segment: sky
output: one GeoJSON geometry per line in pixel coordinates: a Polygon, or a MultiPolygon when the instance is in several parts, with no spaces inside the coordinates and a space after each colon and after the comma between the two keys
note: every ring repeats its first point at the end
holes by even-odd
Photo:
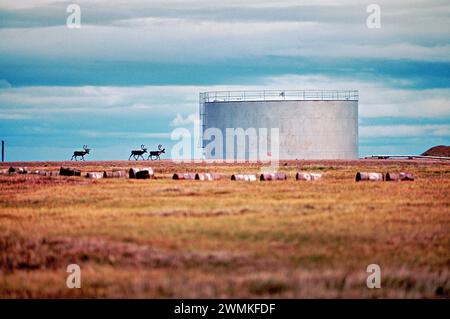
{"type": "Polygon", "coordinates": [[[204,91],[260,89],[359,89],[359,156],[375,154],[420,154],[430,147],[450,143],[450,2],[446,0],[352,1],[348,0],[284,1],[165,0],[157,1],[120,0],[60,1],[36,0],[1,0],[0,5],[0,138],[6,141],[6,161],[53,160],[68,160],[74,151],[86,144],[93,149],[88,158],[92,160],[127,159],[131,150],[143,144],[154,150],[158,144],[164,144],[169,158],[171,147],[177,142],[170,139],[172,131],[180,126],[191,129],[198,112],[198,93],[204,91]],[[67,28],[67,5],[77,3],[81,10],[81,28],[67,28]],[[368,28],[366,22],[368,15],[367,6],[375,2],[380,8],[381,28],[368,28]]]}

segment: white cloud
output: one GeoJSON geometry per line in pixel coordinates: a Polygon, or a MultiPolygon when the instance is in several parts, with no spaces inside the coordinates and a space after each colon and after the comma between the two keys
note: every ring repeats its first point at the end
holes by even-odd
{"type": "Polygon", "coordinates": [[[13,113],[9,111],[1,111],[0,109],[0,120],[24,120],[33,118],[30,115],[17,113],[13,113]]]}
{"type": "Polygon", "coordinates": [[[322,50],[320,49],[327,46],[322,41],[310,44],[302,45],[299,49],[278,52],[288,56],[304,56],[327,57],[343,57],[366,58],[389,59],[406,59],[415,60],[438,61],[450,61],[450,45],[441,45],[427,46],[405,42],[389,44],[373,43],[374,44],[343,43],[339,44],[335,43],[335,47],[331,50],[322,50]]]}
{"type": "Polygon", "coordinates": [[[419,92],[403,90],[385,90],[388,91],[398,91],[398,94],[404,99],[400,101],[394,98],[391,99],[387,96],[366,104],[361,104],[361,116],[366,118],[387,117],[421,118],[435,118],[440,119],[450,117],[450,101],[448,98],[449,93],[448,90],[436,90],[441,92],[436,94],[435,90],[424,90],[419,92]],[[432,95],[437,94],[437,96],[432,95]]]}
{"type": "Polygon", "coordinates": [[[435,89],[413,90],[395,88],[388,86],[392,83],[384,83],[383,80],[377,81],[365,81],[359,80],[337,79],[333,77],[323,76],[308,76],[286,75],[284,76],[267,78],[265,82],[265,88],[288,89],[317,89],[342,90],[355,89],[359,90],[359,115],[361,119],[386,117],[407,118],[429,118],[444,119],[450,117],[450,89],[435,89]]]}
{"type": "Polygon", "coordinates": [[[410,138],[415,137],[450,137],[450,125],[373,125],[371,126],[360,126],[359,131],[360,137],[364,138],[385,137],[406,137],[410,138]]]}
{"type": "MultiPolygon", "coordinates": [[[[257,7],[261,6],[270,7],[274,7],[298,5],[298,0],[282,0],[278,1],[268,0],[246,0],[244,4],[241,0],[154,0],[150,1],[144,0],[115,0],[114,3],[118,10],[124,9],[124,7],[158,7],[163,6],[167,7],[190,8],[195,8],[209,6],[213,5],[215,7],[240,7],[244,6],[257,7]]],[[[0,8],[5,9],[18,9],[38,7],[44,7],[56,3],[71,3],[66,0],[15,0],[13,1],[4,1],[0,3],[0,8]]],[[[314,4],[319,5],[337,5],[354,4],[356,0],[309,0],[301,2],[304,5],[310,5],[314,4]]],[[[78,0],[76,1],[80,6],[91,5],[98,7],[107,6],[110,0],[78,0]]]]}
{"type": "MultiPolygon", "coordinates": [[[[450,61],[450,48],[448,37],[450,26],[450,6],[442,1],[415,1],[413,6],[409,1],[378,1],[382,9],[382,28],[370,31],[365,24],[367,13],[364,5],[357,1],[342,1],[335,3],[328,1],[313,2],[283,1],[219,2],[212,7],[210,1],[184,1],[156,2],[134,1],[130,3],[120,1],[112,5],[106,1],[83,1],[79,4],[91,14],[98,15],[96,21],[82,22],[82,29],[73,30],[64,27],[65,16],[52,18],[62,22],[56,26],[35,28],[4,28],[0,30],[0,54],[26,55],[32,52],[35,57],[115,60],[162,61],[201,61],[208,59],[266,55],[306,56],[405,59],[435,61],[450,61]],[[288,13],[295,6],[298,18],[288,13]],[[274,9],[285,8],[281,12],[274,9]]],[[[43,20],[49,19],[44,15],[43,20]]]]}
{"type": "Polygon", "coordinates": [[[104,137],[111,138],[139,138],[143,139],[146,138],[171,139],[171,132],[161,132],[153,133],[155,132],[150,133],[140,132],[129,132],[99,131],[87,130],[83,130],[79,132],[80,136],[92,138],[106,138],[104,137]]]}
{"type": "Polygon", "coordinates": [[[183,118],[183,116],[181,114],[177,113],[176,117],[172,120],[171,125],[176,126],[184,126],[193,124],[198,118],[198,114],[197,113],[193,113],[189,114],[186,118],[183,118]]]}
{"type": "Polygon", "coordinates": [[[0,111],[18,114],[32,114],[37,117],[55,114],[81,113],[92,114],[101,114],[105,112],[122,116],[125,111],[149,116],[174,115],[181,112],[194,112],[198,107],[198,88],[189,86],[158,86],[124,87],[101,86],[97,87],[88,86],[82,87],[62,87],[36,86],[32,87],[6,88],[0,90],[0,111]]]}
{"type": "Polygon", "coordinates": [[[191,124],[195,120],[198,109],[198,93],[206,91],[248,90],[271,89],[295,90],[304,89],[358,89],[360,94],[359,109],[360,120],[385,117],[408,118],[444,119],[450,118],[450,89],[411,90],[391,88],[382,81],[375,82],[337,79],[332,77],[322,76],[308,76],[286,75],[277,77],[269,77],[262,79],[262,83],[258,85],[166,86],[119,87],[109,86],[94,87],[90,86],[80,87],[34,87],[4,88],[0,89],[0,118],[19,119],[54,117],[70,114],[85,114],[89,116],[98,116],[106,113],[120,117],[134,115],[151,119],[165,117],[170,117],[174,119],[169,123],[174,126],[191,124]]]}

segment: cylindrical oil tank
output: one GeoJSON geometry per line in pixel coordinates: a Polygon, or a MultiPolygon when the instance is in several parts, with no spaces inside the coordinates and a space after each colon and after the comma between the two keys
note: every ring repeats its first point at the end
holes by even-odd
{"type": "MultiPolygon", "coordinates": [[[[208,128],[216,128],[222,131],[223,139],[223,159],[237,159],[242,156],[242,148],[238,154],[236,138],[226,128],[232,129],[241,128],[246,131],[254,128],[258,136],[258,144],[264,141],[263,128],[267,129],[267,145],[270,156],[271,133],[274,128],[278,128],[278,149],[279,159],[358,159],[358,90],[340,91],[266,91],[212,92],[200,93],[200,118],[203,148],[214,140],[205,133],[208,128]],[[235,139],[235,148],[227,151],[226,142],[228,138],[235,139]]],[[[244,152],[246,160],[256,158],[254,152],[261,155],[259,147],[248,147],[256,142],[247,137],[244,152]]],[[[206,152],[206,158],[211,158],[206,152]]]]}

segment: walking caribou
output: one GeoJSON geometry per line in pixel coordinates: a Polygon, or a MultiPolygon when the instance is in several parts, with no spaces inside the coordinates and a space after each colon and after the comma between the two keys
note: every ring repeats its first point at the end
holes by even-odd
{"type": "Polygon", "coordinates": [[[132,149],[131,154],[128,160],[130,160],[133,155],[133,157],[136,160],[138,160],[140,156],[144,161],[143,153],[147,153],[147,148],[145,148],[145,145],[141,145],[141,150],[133,150],[132,149]]]}
{"type": "Polygon", "coordinates": [[[83,145],[83,151],[74,151],[73,155],[71,159],[71,160],[75,159],[77,162],[77,157],[81,157],[81,158],[84,162],[84,155],[89,154],[90,150],[87,146],[88,145],[83,145]]]}
{"type": "Polygon", "coordinates": [[[153,157],[155,157],[155,160],[160,160],[160,155],[164,153],[165,153],[165,147],[163,150],[161,144],[158,145],[158,150],[156,151],[150,151],[149,155],[147,159],[153,160],[153,157]]]}

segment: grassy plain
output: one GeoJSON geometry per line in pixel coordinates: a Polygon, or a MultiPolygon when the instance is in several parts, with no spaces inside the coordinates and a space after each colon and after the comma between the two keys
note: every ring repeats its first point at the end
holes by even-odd
{"type": "Polygon", "coordinates": [[[361,160],[354,161],[282,161],[280,170],[289,173],[290,179],[280,182],[236,182],[228,180],[231,174],[237,172],[257,173],[261,166],[257,164],[176,164],[170,161],[148,162],[70,162],[5,163],[4,167],[26,166],[38,169],[56,170],[62,165],[79,167],[83,172],[137,166],[153,166],[157,180],[112,179],[92,180],[81,177],[47,177],[35,175],[0,175],[0,298],[142,297],[159,298],[221,297],[354,298],[450,298],[450,167],[449,163],[411,160],[361,160]],[[412,182],[354,182],[356,171],[406,171],[414,173],[416,180],[412,182]],[[218,181],[171,181],[173,172],[221,172],[228,178],[218,181]],[[82,289],[66,288],[67,264],[78,263],[82,271],[82,289]],[[366,288],[367,265],[374,263],[381,266],[382,289],[366,288]],[[296,182],[293,176],[299,170],[323,172],[323,179],[315,182],[296,182]]]}

